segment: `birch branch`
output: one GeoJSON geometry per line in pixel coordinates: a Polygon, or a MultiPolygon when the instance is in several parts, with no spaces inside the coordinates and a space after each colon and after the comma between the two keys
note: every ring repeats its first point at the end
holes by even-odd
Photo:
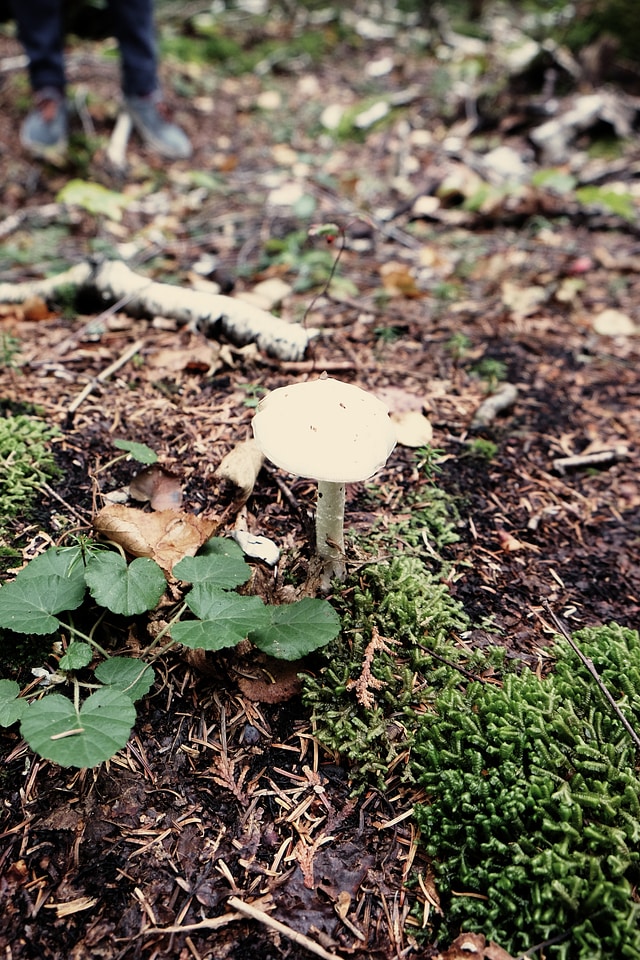
{"type": "Polygon", "coordinates": [[[298,361],[303,359],[310,340],[318,333],[317,329],[304,327],[296,323],[288,323],[270,313],[240,299],[197,291],[177,285],[153,281],[136,273],[121,261],[105,261],[99,264],[81,263],[56,277],[20,284],[0,284],[0,303],[21,303],[31,296],[51,297],[63,286],[74,286],[83,291],[96,293],[105,304],[126,299],[128,312],[135,316],[165,316],[202,333],[207,337],[224,339],[238,346],[254,343],[266,354],[284,361],[298,361]]]}

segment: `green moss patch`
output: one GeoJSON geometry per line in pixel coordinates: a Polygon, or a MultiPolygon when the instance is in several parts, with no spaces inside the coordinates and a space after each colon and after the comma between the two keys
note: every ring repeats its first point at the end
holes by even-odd
{"type": "MultiPolygon", "coordinates": [[[[502,687],[475,682],[442,690],[420,722],[414,744],[412,771],[431,799],[415,811],[425,848],[434,861],[445,916],[440,933],[454,934],[460,929],[480,931],[516,955],[547,941],[546,957],[585,959],[640,956],[640,905],[633,891],[640,880],[640,786],[634,744],[577,656],[562,641],[556,648],[558,660],[555,672],[544,680],[528,670],[505,677],[502,687]]],[[[584,653],[592,659],[630,724],[640,726],[640,638],[637,632],[614,625],[579,632],[575,637],[584,653]]]]}
{"type": "Polygon", "coordinates": [[[23,414],[12,416],[0,417],[0,536],[6,522],[27,511],[42,484],[56,476],[59,472],[54,460],[49,441],[58,432],[41,421],[23,414]]]}

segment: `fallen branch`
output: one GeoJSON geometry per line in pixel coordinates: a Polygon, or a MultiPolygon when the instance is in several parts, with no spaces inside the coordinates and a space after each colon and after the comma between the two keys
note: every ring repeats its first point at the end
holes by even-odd
{"type": "Polygon", "coordinates": [[[621,446],[588,454],[576,455],[553,459],[553,467],[559,474],[565,474],[567,470],[583,468],[608,466],[612,464],[628,457],[628,448],[621,446]]]}
{"type": "Polygon", "coordinates": [[[479,429],[490,425],[496,418],[501,413],[513,406],[517,399],[518,391],[514,384],[506,383],[495,393],[484,400],[477,409],[473,418],[471,425],[471,429],[479,429]]]}
{"type": "Polygon", "coordinates": [[[338,955],[327,951],[318,943],[272,917],[264,911],[233,896],[226,901],[230,907],[244,916],[259,922],[270,929],[279,933],[310,952],[326,960],[339,960],[338,955]]]}
{"type": "Polygon", "coordinates": [[[270,313],[240,299],[221,295],[199,292],[182,286],[153,281],[136,273],[121,261],[107,261],[97,264],[81,263],[54,278],[18,284],[0,283],[0,303],[22,303],[30,297],[52,298],[60,288],[72,286],[84,292],[97,294],[105,303],[126,299],[128,303],[128,311],[135,316],[161,316],[168,317],[211,338],[222,338],[238,346],[254,343],[267,354],[285,361],[299,361],[303,359],[310,340],[317,335],[317,329],[307,329],[296,323],[288,323],[270,313]]]}

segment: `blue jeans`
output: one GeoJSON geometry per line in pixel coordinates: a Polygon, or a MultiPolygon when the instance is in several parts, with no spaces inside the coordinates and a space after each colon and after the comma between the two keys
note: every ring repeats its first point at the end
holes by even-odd
{"type": "MultiPolygon", "coordinates": [[[[64,45],[62,6],[63,0],[13,0],[13,10],[18,28],[18,35],[29,61],[29,78],[34,92],[50,86],[64,92],[66,81],[63,53],[64,45]]],[[[109,0],[109,10],[120,52],[122,89],[126,96],[144,96],[153,92],[158,87],[153,8],[153,0],[109,0]]]]}

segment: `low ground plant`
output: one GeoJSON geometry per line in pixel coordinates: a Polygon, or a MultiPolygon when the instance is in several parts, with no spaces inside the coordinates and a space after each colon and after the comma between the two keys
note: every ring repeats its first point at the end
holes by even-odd
{"type": "Polygon", "coordinates": [[[91,767],[108,759],[127,744],[136,717],[135,702],[148,692],[154,680],[153,663],[177,642],[191,649],[215,651],[234,646],[248,638],[261,652],[283,659],[296,660],[334,639],[340,629],[339,618],[327,600],[308,598],[286,605],[266,605],[260,597],[236,592],[250,578],[251,570],[238,546],[231,540],[212,537],[196,557],[186,557],[173,566],[173,575],[188,591],[140,658],[124,657],[96,640],[97,628],[108,612],[129,621],[156,609],[167,589],[167,579],[153,559],[140,557],[128,562],[124,555],[89,541],[65,548],[51,548],[30,563],[0,589],[0,626],[5,644],[14,636],[50,636],[59,656],[56,669],[39,684],[22,691],[15,680],[0,680],[0,724],[8,726],[19,721],[22,736],[36,753],[64,766],[91,767]]]}
{"type": "Polygon", "coordinates": [[[0,416],[0,537],[9,520],[28,510],[42,484],[58,475],[59,471],[55,463],[50,441],[57,431],[42,421],[24,414],[0,416]]]}
{"type": "MultiPolygon", "coordinates": [[[[372,784],[384,789],[394,777],[425,792],[428,798],[413,810],[421,845],[432,862],[443,912],[424,929],[426,939],[446,944],[464,930],[480,932],[517,956],[544,946],[544,957],[560,960],[640,956],[640,906],[636,892],[640,877],[640,783],[634,742],[580,658],[562,638],[552,650],[555,667],[545,679],[513,660],[499,647],[477,650],[463,640],[469,619],[420,558],[405,556],[361,570],[350,592],[341,635],[322,652],[326,666],[305,681],[305,695],[319,740],[349,763],[356,792],[372,784]]],[[[637,632],[614,624],[578,632],[574,638],[594,665],[628,722],[637,730],[640,726],[640,638],[637,632]]]]}

